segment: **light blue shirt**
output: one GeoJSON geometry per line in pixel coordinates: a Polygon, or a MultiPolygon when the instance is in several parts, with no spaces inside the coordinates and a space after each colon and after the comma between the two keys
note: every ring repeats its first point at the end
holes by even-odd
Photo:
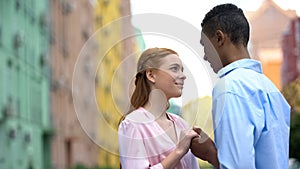
{"type": "Polygon", "coordinates": [[[213,122],[215,138],[215,142],[218,152],[218,156],[221,168],[236,169],[288,169],[289,147],[290,113],[290,107],[285,99],[280,92],[268,78],[262,74],[261,64],[257,61],[250,59],[243,59],[234,62],[221,69],[218,73],[220,79],[213,90],[213,122]]]}

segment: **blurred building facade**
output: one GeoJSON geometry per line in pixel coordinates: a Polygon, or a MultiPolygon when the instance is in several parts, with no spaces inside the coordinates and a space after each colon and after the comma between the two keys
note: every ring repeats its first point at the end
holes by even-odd
{"type": "Polygon", "coordinates": [[[281,67],[283,55],[281,47],[281,37],[290,21],[292,19],[296,17],[296,10],[284,10],[271,0],[265,0],[262,4],[257,11],[251,12],[246,12],[246,15],[249,20],[251,33],[250,38],[251,47],[250,48],[251,56],[256,59],[260,60],[262,62],[263,70],[264,74],[270,78],[276,86],[280,89],[282,88],[281,81],[281,67]]]}
{"type": "Polygon", "coordinates": [[[112,26],[109,25],[112,21],[121,17],[120,9],[121,7],[121,0],[99,0],[95,9],[95,20],[96,30],[100,32],[97,33],[97,40],[99,44],[99,52],[97,57],[102,57],[97,74],[96,92],[97,90],[97,101],[99,108],[99,112],[102,118],[97,120],[99,131],[97,134],[99,139],[100,145],[99,155],[97,156],[99,165],[102,166],[106,166],[115,167],[119,165],[118,157],[116,153],[118,150],[117,144],[116,133],[110,132],[109,128],[117,130],[118,119],[121,117],[117,109],[114,104],[113,96],[112,91],[112,83],[114,84],[114,92],[117,96],[115,97],[120,97],[121,93],[121,85],[119,77],[115,77],[116,81],[112,82],[112,79],[114,76],[114,72],[118,66],[121,61],[121,44],[112,44],[120,38],[121,34],[121,25],[117,23],[112,26]],[[115,138],[113,142],[112,140],[113,136],[115,138]],[[103,28],[104,26],[109,26],[105,28],[103,28]]]}
{"type": "MultiPolygon", "coordinates": [[[[98,151],[99,147],[89,138],[82,128],[75,112],[72,94],[72,80],[76,61],[82,48],[89,38],[94,32],[94,7],[91,1],[83,0],[74,1],[72,0],[51,0],[49,6],[51,10],[51,34],[50,38],[51,70],[51,108],[50,106],[53,122],[53,126],[55,130],[52,140],[52,166],[56,169],[64,169],[74,167],[80,164],[88,167],[97,166],[98,164],[98,151]]],[[[83,101],[78,105],[80,110],[84,110],[86,113],[86,120],[90,121],[89,128],[93,129],[94,125],[94,131],[89,131],[91,135],[96,135],[96,124],[94,121],[94,117],[89,114],[94,113],[98,110],[90,105],[84,92],[86,87],[82,85],[82,89],[76,89],[83,91],[83,101]]],[[[80,75],[83,82],[93,76],[92,72],[85,71],[80,75]]],[[[87,56],[86,60],[90,59],[87,57],[96,57],[94,56],[87,56]]],[[[84,69],[83,67],[79,67],[76,69],[84,69]]]]}
{"type": "Polygon", "coordinates": [[[282,81],[283,89],[283,93],[285,97],[291,106],[292,108],[292,115],[295,113],[300,113],[300,76],[299,78],[300,70],[300,19],[299,17],[290,21],[290,22],[285,32],[282,37],[283,62],[281,72],[282,81]]]}
{"type": "Polygon", "coordinates": [[[30,0],[31,1],[10,0],[12,1],[0,1],[0,139],[0,169],[51,169],[50,158],[50,151],[51,127],[49,113],[49,81],[48,50],[49,34],[47,18],[48,16],[48,1],[30,0]]]}
{"type": "Polygon", "coordinates": [[[120,163],[118,153],[118,141],[117,133],[119,121],[123,113],[125,113],[129,106],[129,98],[132,87],[132,82],[136,69],[137,56],[143,48],[143,39],[133,36],[126,36],[129,35],[135,35],[136,29],[131,24],[130,19],[130,0],[99,0],[95,9],[96,34],[99,47],[98,57],[101,57],[101,61],[98,68],[96,88],[97,94],[97,100],[102,119],[97,122],[99,130],[98,133],[98,137],[101,149],[100,149],[98,158],[100,167],[109,166],[109,167],[118,168],[120,163]]]}
{"type": "Polygon", "coordinates": [[[292,20],[291,20],[284,33],[282,37],[282,41],[283,61],[281,71],[282,86],[284,87],[285,86],[289,83],[295,80],[299,76],[300,70],[300,19],[299,17],[292,20]]]}

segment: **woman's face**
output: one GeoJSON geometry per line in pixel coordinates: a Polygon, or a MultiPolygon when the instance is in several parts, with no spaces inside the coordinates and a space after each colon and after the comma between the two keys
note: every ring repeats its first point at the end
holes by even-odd
{"type": "Polygon", "coordinates": [[[161,66],[157,69],[153,70],[153,76],[154,82],[153,84],[154,88],[159,89],[166,95],[167,99],[174,97],[179,97],[181,96],[184,83],[184,81],[186,77],[183,72],[183,68],[182,63],[178,56],[179,55],[171,54],[162,58],[161,62],[161,66]]]}

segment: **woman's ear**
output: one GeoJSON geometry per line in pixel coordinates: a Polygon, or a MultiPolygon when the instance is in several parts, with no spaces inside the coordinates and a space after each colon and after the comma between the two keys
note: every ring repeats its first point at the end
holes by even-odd
{"type": "Polygon", "coordinates": [[[148,80],[154,84],[155,84],[156,78],[155,79],[155,74],[154,70],[150,69],[148,70],[146,70],[146,76],[148,80]]]}

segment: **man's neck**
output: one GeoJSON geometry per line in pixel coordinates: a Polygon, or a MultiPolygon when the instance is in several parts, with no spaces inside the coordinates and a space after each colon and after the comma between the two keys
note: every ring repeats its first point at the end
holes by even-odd
{"type": "Polygon", "coordinates": [[[242,45],[238,46],[236,46],[232,45],[228,51],[228,53],[223,57],[224,59],[222,60],[223,66],[224,67],[229,64],[238,60],[245,59],[247,58],[250,59],[250,56],[248,51],[247,48],[242,45]]]}

